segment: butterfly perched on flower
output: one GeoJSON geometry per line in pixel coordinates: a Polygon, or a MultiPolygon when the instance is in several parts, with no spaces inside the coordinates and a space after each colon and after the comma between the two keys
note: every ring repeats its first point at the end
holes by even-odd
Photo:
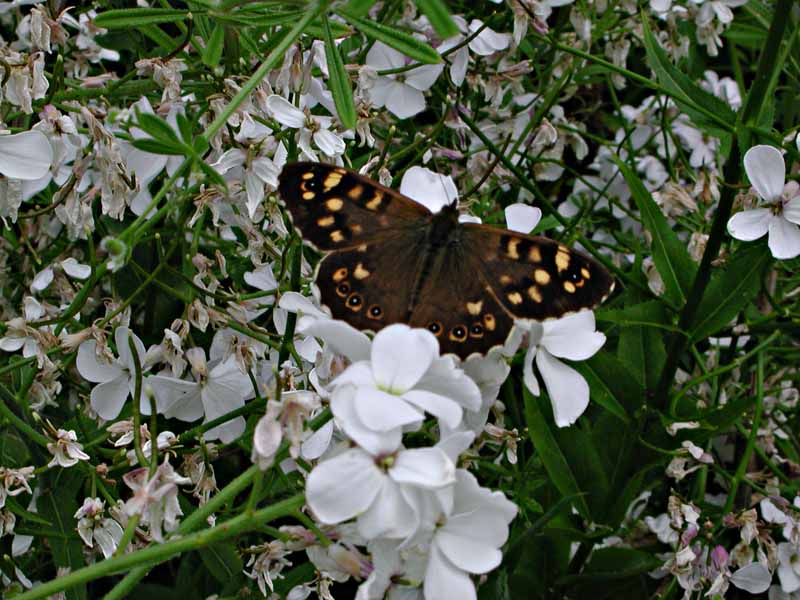
{"type": "Polygon", "coordinates": [[[505,342],[516,319],[541,321],[592,308],[606,299],[614,288],[614,277],[596,261],[553,240],[481,224],[459,222],[455,203],[434,214],[417,202],[348,169],[320,163],[300,162],[285,165],[279,178],[279,191],[294,225],[309,246],[324,253],[315,277],[322,301],[334,318],[344,320],[358,329],[376,331],[395,322],[428,329],[438,338],[441,354],[454,354],[463,359],[473,354],[483,354],[505,342]]]}

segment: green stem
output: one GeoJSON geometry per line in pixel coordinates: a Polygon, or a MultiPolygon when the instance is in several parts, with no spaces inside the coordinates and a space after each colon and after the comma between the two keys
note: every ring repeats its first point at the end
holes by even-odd
{"type": "Polygon", "coordinates": [[[21,432],[41,446],[46,447],[50,441],[47,437],[35,429],[20,417],[16,415],[6,402],[14,404],[15,400],[14,397],[4,385],[0,384],[0,416],[4,417],[21,432]]]}
{"type": "Polygon", "coordinates": [[[750,432],[744,452],[731,482],[725,506],[723,510],[723,514],[729,513],[733,507],[739,486],[746,477],[747,468],[754,450],[760,424],[763,407],[764,375],[764,353],[760,352],[757,357],[756,376],[756,393],[754,414],[750,432]]]}
{"type": "MultiPolygon", "coordinates": [[[[142,387],[142,372],[141,363],[137,348],[132,336],[129,332],[128,340],[128,344],[134,364],[134,372],[135,382],[133,402],[133,426],[134,448],[140,467],[146,467],[148,463],[142,450],[141,437],[141,423],[140,406],[142,387]]],[[[155,440],[151,440],[151,447],[155,442],[155,440]]]]}
{"type": "Polygon", "coordinates": [[[135,552],[116,557],[87,566],[50,581],[17,596],[17,600],[37,600],[87,582],[143,565],[154,566],[182,553],[199,549],[221,541],[241,535],[266,522],[291,514],[304,504],[304,497],[301,493],[251,514],[243,514],[228,520],[212,528],[204,530],[159,544],[155,544],[135,552]]]}

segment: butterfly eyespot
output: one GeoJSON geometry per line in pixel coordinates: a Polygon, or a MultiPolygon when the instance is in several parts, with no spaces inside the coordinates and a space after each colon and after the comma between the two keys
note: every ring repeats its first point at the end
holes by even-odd
{"type": "Polygon", "coordinates": [[[581,276],[578,273],[574,272],[570,274],[569,277],[573,282],[577,282],[581,280],[581,276]]]}
{"type": "Polygon", "coordinates": [[[368,310],[368,316],[373,319],[380,319],[383,315],[383,311],[381,307],[377,305],[371,305],[368,310]]]}
{"type": "Polygon", "coordinates": [[[459,325],[452,328],[449,335],[449,339],[453,341],[463,342],[467,337],[467,331],[465,327],[461,325],[459,325]]]}
{"type": "Polygon", "coordinates": [[[430,332],[437,336],[441,334],[442,328],[441,324],[438,322],[434,321],[434,322],[429,323],[427,327],[430,332]]]}
{"type": "Polygon", "coordinates": [[[360,293],[354,292],[347,297],[346,304],[351,310],[355,311],[359,311],[363,306],[363,301],[360,293]]]}
{"type": "Polygon", "coordinates": [[[470,336],[476,338],[482,337],[484,333],[484,329],[482,325],[475,323],[470,328],[470,336]]]}
{"type": "Polygon", "coordinates": [[[336,293],[341,297],[345,297],[349,294],[351,289],[348,283],[345,282],[338,285],[336,289],[336,293]]]}

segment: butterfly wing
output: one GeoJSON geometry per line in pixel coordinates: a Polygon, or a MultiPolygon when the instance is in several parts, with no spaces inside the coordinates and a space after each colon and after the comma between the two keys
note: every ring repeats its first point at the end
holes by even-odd
{"type": "Polygon", "coordinates": [[[320,251],[331,251],[343,249],[353,249],[365,243],[383,237],[387,234],[398,235],[402,232],[423,227],[424,221],[432,214],[424,206],[354,172],[343,168],[321,163],[299,162],[285,165],[279,178],[279,192],[290,214],[294,226],[301,234],[305,241],[320,251]]]}
{"type": "Polygon", "coordinates": [[[455,354],[464,360],[473,354],[486,354],[492,347],[504,345],[513,325],[513,318],[494,295],[485,278],[481,276],[481,266],[471,252],[462,246],[453,246],[437,253],[429,270],[429,276],[424,280],[409,323],[413,326],[426,328],[438,338],[441,354],[455,354]]]}
{"type": "Polygon", "coordinates": [[[499,302],[514,318],[540,321],[559,318],[572,313],[593,308],[605,300],[614,289],[614,278],[605,268],[592,258],[547,238],[532,236],[486,225],[464,224],[462,235],[462,244],[466,251],[479,259],[483,278],[499,302]]]}

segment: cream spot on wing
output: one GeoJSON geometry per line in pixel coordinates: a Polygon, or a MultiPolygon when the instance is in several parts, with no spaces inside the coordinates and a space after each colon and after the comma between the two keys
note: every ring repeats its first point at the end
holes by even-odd
{"type": "Polygon", "coordinates": [[[348,273],[348,269],[346,267],[342,267],[334,271],[332,278],[335,282],[339,282],[347,278],[348,273]]]}
{"type": "Polygon", "coordinates": [[[326,228],[332,226],[336,219],[332,216],[328,215],[329,216],[322,217],[317,220],[317,224],[321,227],[326,228]]]}
{"type": "Polygon", "coordinates": [[[340,211],[343,206],[343,201],[339,198],[330,198],[325,203],[326,208],[331,211],[340,211]]]}
{"type": "Polygon", "coordinates": [[[355,278],[361,280],[366,278],[370,275],[370,271],[363,267],[363,263],[358,263],[355,269],[353,274],[355,278]]]}
{"type": "Polygon", "coordinates": [[[515,291],[508,294],[507,295],[508,300],[513,304],[516,305],[521,304],[523,300],[521,295],[520,293],[515,291]]]}
{"type": "Polygon", "coordinates": [[[587,268],[583,267],[581,269],[581,275],[586,279],[590,279],[591,277],[590,271],[587,268]]]}
{"type": "Polygon", "coordinates": [[[351,231],[354,235],[362,234],[361,233],[363,232],[363,227],[359,224],[353,224],[349,227],[351,231]]]}
{"type": "Polygon", "coordinates": [[[366,208],[370,210],[376,210],[380,205],[383,199],[383,193],[379,191],[376,191],[372,199],[365,204],[366,208]]]}
{"type": "Polygon", "coordinates": [[[542,296],[539,290],[536,286],[531,286],[528,290],[528,294],[530,298],[534,301],[538,303],[542,303],[542,296]]]}
{"type": "Polygon", "coordinates": [[[576,287],[573,283],[569,281],[565,281],[563,285],[564,289],[569,293],[575,293],[576,289],[576,287]]]}
{"type": "Polygon", "coordinates": [[[555,259],[556,265],[559,273],[568,268],[570,263],[570,256],[569,251],[566,247],[559,245],[559,248],[556,254],[555,259]]]}
{"type": "Polygon", "coordinates": [[[363,192],[363,187],[361,184],[357,184],[347,192],[348,197],[354,200],[358,200],[363,192]]]}
{"type": "Polygon", "coordinates": [[[507,285],[511,283],[512,282],[512,278],[510,276],[506,275],[501,275],[499,279],[501,284],[503,285],[507,285]]]}
{"type": "Polygon", "coordinates": [[[513,238],[508,241],[506,252],[507,256],[513,259],[519,259],[519,254],[517,248],[521,240],[517,238],[513,238]]]}
{"type": "Polygon", "coordinates": [[[486,314],[483,318],[484,325],[487,330],[492,331],[495,329],[496,325],[495,317],[491,314],[486,314]]]}
{"type": "Polygon", "coordinates": [[[476,316],[480,314],[482,307],[483,301],[477,301],[475,302],[467,302],[466,305],[468,311],[470,315],[476,316]]]}
{"type": "Polygon", "coordinates": [[[532,262],[538,263],[542,260],[540,248],[535,245],[530,248],[528,255],[528,259],[532,262]]]}
{"type": "Polygon", "coordinates": [[[315,193],[311,191],[307,191],[302,194],[302,199],[307,200],[311,200],[315,197],[315,193]]]}
{"type": "Polygon", "coordinates": [[[336,230],[330,233],[330,239],[334,242],[338,243],[344,240],[344,236],[340,230],[336,230]]]}
{"type": "Polygon", "coordinates": [[[542,269],[536,269],[534,273],[534,278],[536,282],[540,285],[547,285],[550,281],[550,275],[546,270],[542,269]]]}
{"type": "Polygon", "coordinates": [[[343,175],[340,173],[335,171],[328,174],[323,183],[323,188],[325,192],[329,192],[333,188],[337,186],[341,180],[343,175]]]}
{"type": "Polygon", "coordinates": [[[300,177],[304,180],[306,180],[306,181],[314,178],[314,174],[311,172],[306,172],[300,177]]]}
{"type": "Polygon", "coordinates": [[[362,244],[356,247],[356,249],[357,251],[362,253],[367,251],[367,244],[362,244]]]}

